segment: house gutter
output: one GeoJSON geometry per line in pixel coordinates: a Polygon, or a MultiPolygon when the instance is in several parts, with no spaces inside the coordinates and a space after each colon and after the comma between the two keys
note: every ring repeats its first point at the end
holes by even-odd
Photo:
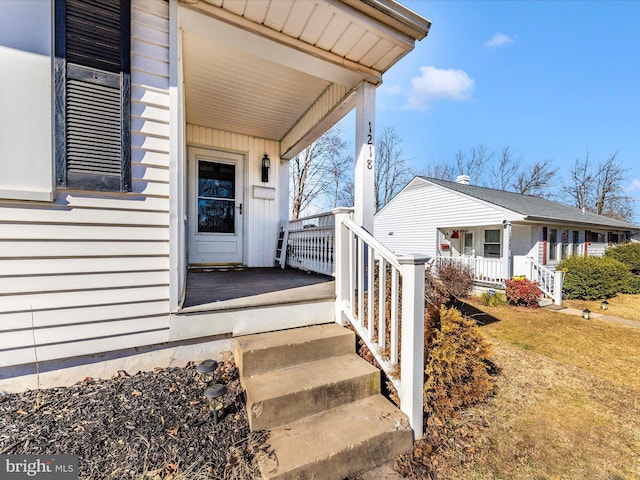
{"type": "Polygon", "coordinates": [[[640,226],[638,226],[624,222],[620,222],[620,224],[609,224],[601,223],[581,222],[573,221],[556,218],[539,217],[531,216],[525,216],[523,220],[539,223],[570,225],[582,227],[588,227],[597,229],[601,229],[605,228],[621,230],[629,230],[640,231],[640,226]]]}
{"type": "Polygon", "coordinates": [[[416,40],[421,40],[428,35],[431,25],[431,21],[414,12],[410,9],[399,3],[393,0],[342,0],[343,3],[377,20],[382,23],[395,29],[411,37],[416,40]]]}

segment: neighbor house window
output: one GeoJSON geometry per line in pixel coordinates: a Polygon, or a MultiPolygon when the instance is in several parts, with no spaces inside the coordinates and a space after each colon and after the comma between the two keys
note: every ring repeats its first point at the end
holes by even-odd
{"type": "Polygon", "coordinates": [[[131,191],[130,130],[130,0],[55,0],[55,49],[54,72],[55,94],[55,153],[57,186],[78,189],[106,191],[131,191]]]}
{"type": "Polygon", "coordinates": [[[558,229],[549,229],[549,260],[554,261],[558,260],[557,248],[558,246],[558,229]]]}
{"type": "Polygon", "coordinates": [[[501,234],[499,228],[494,230],[484,230],[484,256],[490,258],[500,258],[501,252],[501,245],[500,240],[501,234]]]}

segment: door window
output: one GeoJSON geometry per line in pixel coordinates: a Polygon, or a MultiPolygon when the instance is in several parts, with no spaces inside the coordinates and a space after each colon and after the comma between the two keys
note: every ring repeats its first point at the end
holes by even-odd
{"type": "Polygon", "coordinates": [[[472,256],[473,254],[473,233],[464,233],[463,255],[468,256],[472,256]]]}
{"type": "Polygon", "coordinates": [[[235,165],[199,160],[198,165],[198,233],[222,233],[235,234],[235,165]]]}

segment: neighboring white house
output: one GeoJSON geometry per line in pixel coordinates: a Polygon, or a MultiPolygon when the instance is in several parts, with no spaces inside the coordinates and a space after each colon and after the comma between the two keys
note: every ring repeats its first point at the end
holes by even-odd
{"type": "MultiPolygon", "coordinates": [[[[37,362],[55,362],[46,368],[94,362],[107,352],[242,332],[242,312],[216,318],[191,312],[187,319],[181,308],[188,265],[234,264],[261,268],[274,264],[279,225],[288,219],[288,161],[351,111],[356,108],[356,188],[355,223],[370,230],[373,223],[373,150],[369,148],[375,133],[375,90],[388,70],[426,36],[430,22],[392,0],[225,1],[221,0],[122,0],[118,2],[84,2],[3,0],[0,4],[0,300],[0,379],[9,380],[37,362]]],[[[252,329],[266,331],[279,326],[276,314],[252,329]]],[[[313,321],[313,312],[292,311],[298,325],[313,321]]]]}
{"type": "Polygon", "coordinates": [[[627,242],[640,228],[632,224],[592,213],[539,197],[470,185],[467,176],[461,176],[454,182],[422,177],[416,177],[375,215],[375,237],[396,254],[418,253],[428,255],[436,260],[451,259],[465,262],[473,268],[476,281],[498,285],[505,279],[522,275],[546,283],[539,275],[540,271],[552,271],[559,261],[571,255],[602,255],[608,246],[627,242]]]}

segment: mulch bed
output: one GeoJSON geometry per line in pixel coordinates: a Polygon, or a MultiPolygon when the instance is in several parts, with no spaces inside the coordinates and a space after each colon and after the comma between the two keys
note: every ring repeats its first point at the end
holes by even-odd
{"type": "Polygon", "coordinates": [[[260,478],[254,460],[268,449],[267,436],[264,432],[250,433],[237,369],[232,362],[223,362],[215,371],[214,382],[226,385],[228,392],[223,396],[224,407],[218,426],[214,425],[213,416],[203,395],[205,387],[193,364],[180,368],[157,369],[132,376],[123,371],[109,380],[86,379],[76,385],[17,394],[0,394],[0,454],[17,455],[73,454],[79,456],[79,477],[88,479],[117,478],[156,479],[174,478],[205,479],[241,479],[260,478]]]}

